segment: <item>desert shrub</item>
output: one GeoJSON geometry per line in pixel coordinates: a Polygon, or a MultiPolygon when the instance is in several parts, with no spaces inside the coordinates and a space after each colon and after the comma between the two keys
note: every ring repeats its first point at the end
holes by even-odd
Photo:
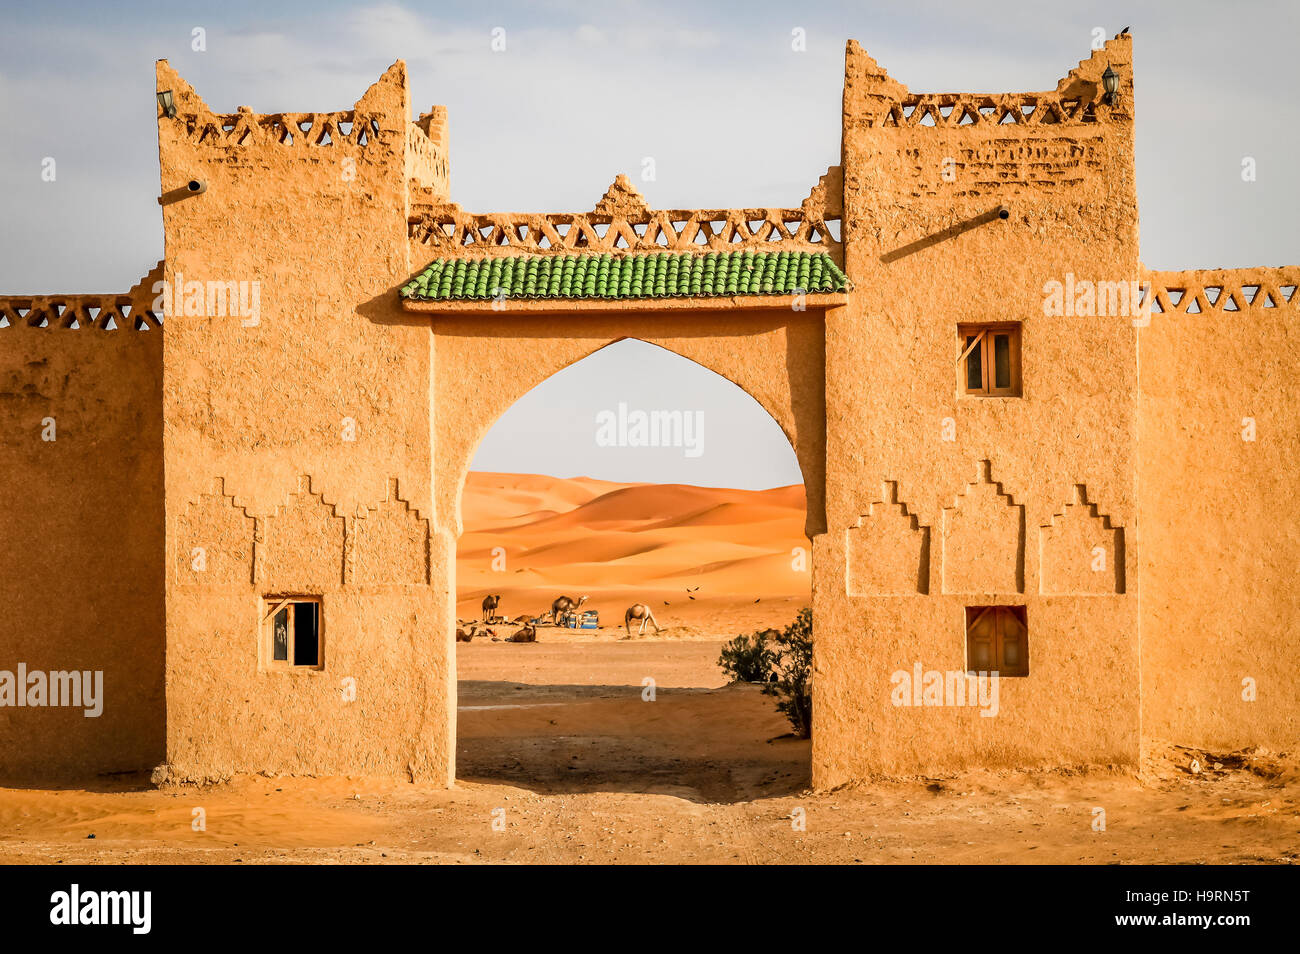
{"type": "Polygon", "coordinates": [[[788,718],[798,738],[810,738],[812,728],[812,610],[806,607],[801,609],[795,620],[771,641],[774,660],[772,671],[774,678],[764,684],[763,693],[778,698],[777,709],[788,718]]]}
{"type": "Polygon", "coordinates": [[[768,630],[747,636],[740,636],[724,645],[718,664],[735,679],[762,684],[762,692],[777,699],[777,708],[790,722],[797,737],[810,738],[812,725],[812,610],[804,607],[792,623],[782,631],[768,630]]]}
{"type": "Polygon", "coordinates": [[[772,665],[771,654],[765,633],[754,633],[749,635],[740,635],[722,647],[719,663],[724,672],[734,680],[751,683],[768,681],[772,665]]]}

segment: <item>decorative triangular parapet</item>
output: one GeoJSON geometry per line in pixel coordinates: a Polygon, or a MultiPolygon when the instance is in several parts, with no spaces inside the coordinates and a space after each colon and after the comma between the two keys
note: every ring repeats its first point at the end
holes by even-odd
{"type": "Polygon", "coordinates": [[[633,221],[643,221],[649,214],[650,210],[643,196],[631,183],[625,175],[619,174],[604,195],[597,203],[594,210],[596,216],[620,217],[633,221]]]}
{"type": "Polygon", "coordinates": [[[1120,34],[1105,43],[1102,49],[1094,50],[1088,58],[1082,60],[1057,83],[1056,93],[1064,100],[1077,100],[1103,107],[1103,113],[1108,118],[1132,119],[1131,107],[1133,91],[1132,76],[1132,44],[1130,34],[1120,34]],[[1119,77],[1119,95],[1113,107],[1100,101],[1104,99],[1102,75],[1108,67],[1113,68],[1119,77]]]}
{"type": "Polygon", "coordinates": [[[217,149],[250,148],[265,145],[304,151],[321,147],[368,147],[381,140],[397,145],[409,122],[410,109],[404,61],[398,60],[365,92],[351,109],[327,112],[281,113],[257,114],[249,106],[240,106],[232,114],[214,114],[189,84],[164,59],[157,62],[157,92],[171,92],[176,112],[174,117],[165,116],[160,105],[156,106],[160,130],[171,129],[170,134],[193,144],[217,149]]]}
{"type": "Polygon", "coordinates": [[[895,104],[909,96],[907,87],[890,77],[885,69],[863,50],[857,40],[849,40],[846,45],[845,73],[843,103],[845,118],[853,124],[878,125],[881,118],[887,114],[895,104]]]}
{"type": "Polygon", "coordinates": [[[163,265],[161,261],[126,293],[104,295],[90,294],[0,295],[0,330],[12,327],[38,329],[79,329],[112,331],[124,329],[142,331],[161,329],[164,317],[152,309],[157,296],[154,288],[163,278],[163,265]]]}
{"type": "Polygon", "coordinates": [[[1290,308],[1300,307],[1300,296],[1296,293],[1300,283],[1300,267],[1257,267],[1253,268],[1173,271],[1144,271],[1142,283],[1143,304],[1154,314],[1182,314],[1191,315],[1227,312],[1247,312],[1259,309],[1290,308]]]}
{"type": "Polygon", "coordinates": [[[1132,121],[1131,42],[1126,34],[1110,40],[1058,82],[1056,90],[1019,93],[980,94],[974,93],[914,93],[891,77],[854,41],[849,41],[846,53],[844,104],[845,118],[850,127],[979,127],[1012,125],[1029,126],[1132,121]],[[1101,87],[1101,74],[1112,64],[1121,78],[1120,96],[1114,105],[1106,103],[1101,87]]]}

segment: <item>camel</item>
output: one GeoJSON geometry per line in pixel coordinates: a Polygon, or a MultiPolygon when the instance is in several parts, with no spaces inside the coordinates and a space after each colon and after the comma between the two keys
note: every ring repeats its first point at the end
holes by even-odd
{"type": "Polygon", "coordinates": [[[647,623],[654,624],[656,635],[662,630],[657,622],[649,606],[643,603],[637,603],[627,609],[625,613],[625,630],[630,637],[630,623],[635,620],[641,620],[638,635],[643,634],[647,623]]]}
{"type": "Polygon", "coordinates": [[[479,621],[476,620],[469,623],[468,628],[462,628],[458,627],[456,630],[456,642],[470,642],[477,636],[485,636],[495,639],[496,635],[495,631],[485,625],[481,625],[479,621]]]}
{"type": "Polygon", "coordinates": [[[585,594],[576,601],[566,596],[562,596],[553,601],[551,613],[552,621],[555,625],[559,626],[563,617],[569,614],[576,614],[581,606],[589,599],[585,594]]]}
{"type": "Polygon", "coordinates": [[[482,602],[482,609],[484,616],[486,622],[490,623],[496,618],[496,612],[501,600],[501,595],[486,595],[482,602]]]}
{"type": "Polygon", "coordinates": [[[535,643],[537,640],[535,627],[530,624],[526,624],[513,634],[503,641],[518,643],[535,643]]]}

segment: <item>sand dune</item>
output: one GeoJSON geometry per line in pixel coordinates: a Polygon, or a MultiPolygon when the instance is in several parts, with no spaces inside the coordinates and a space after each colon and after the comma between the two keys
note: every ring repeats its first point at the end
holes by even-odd
{"type": "Polygon", "coordinates": [[[538,520],[545,516],[566,512],[607,492],[626,485],[584,478],[561,480],[545,475],[509,474],[475,472],[469,476],[465,490],[465,524],[467,531],[471,525],[481,529],[494,524],[497,519],[508,522],[535,515],[538,520]]]}
{"type": "MultiPolygon", "coordinates": [[[[809,561],[797,557],[808,550],[804,527],[804,492],[801,485],[754,491],[672,484],[625,484],[589,479],[478,472],[469,474],[462,503],[464,531],[458,546],[458,617],[478,618],[483,595],[502,594],[501,612],[509,616],[543,613],[557,595],[589,596],[588,607],[599,611],[603,628],[621,625],[623,611],[633,602],[648,602],[671,635],[722,636],[788,622],[810,597],[809,561]]],[[[572,633],[563,638],[590,639],[590,634],[572,633]]]]}

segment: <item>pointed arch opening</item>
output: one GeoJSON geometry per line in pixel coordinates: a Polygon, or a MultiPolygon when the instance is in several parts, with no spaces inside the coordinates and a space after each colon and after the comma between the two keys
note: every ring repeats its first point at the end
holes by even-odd
{"type": "Polygon", "coordinates": [[[493,401],[492,413],[467,420],[456,503],[457,777],[463,780],[505,782],[542,791],[671,790],[701,800],[756,797],[774,785],[800,787],[808,783],[809,743],[784,737],[790,728],[758,685],[731,685],[718,662],[723,643],[738,635],[787,626],[811,600],[812,550],[790,381],[764,379],[761,361],[747,361],[735,338],[696,339],[690,345],[623,335],[594,345],[579,343],[539,375],[536,367],[493,401]]]}

